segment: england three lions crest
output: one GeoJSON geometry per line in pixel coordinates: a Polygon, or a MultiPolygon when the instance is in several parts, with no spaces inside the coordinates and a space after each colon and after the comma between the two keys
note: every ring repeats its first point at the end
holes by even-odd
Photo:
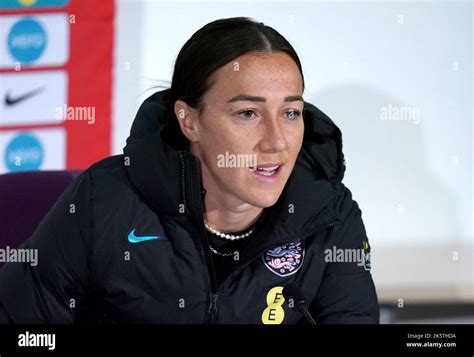
{"type": "Polygon", "coordinates": [[[283,277],[291,275],[297,272],[303,264],[304,255],[305,251],[303,242],[293,242],[268,250],[262,255],[262,259],[266,267],[275,274],[283,277]]]}

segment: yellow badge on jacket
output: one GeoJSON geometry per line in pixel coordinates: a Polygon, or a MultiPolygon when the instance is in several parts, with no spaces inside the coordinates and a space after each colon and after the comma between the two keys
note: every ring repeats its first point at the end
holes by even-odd
{"type": "Polygon", "coordinates": [[[285,301],[282,291],[283,291],[283,286],[276,286],[269,290],[266,297],[267,306],[264,310],[262,314],[262,320],[263,324],[281,324],[283,321],[285,316],[285,312],[283,308],[283,304],[285,301]]]}

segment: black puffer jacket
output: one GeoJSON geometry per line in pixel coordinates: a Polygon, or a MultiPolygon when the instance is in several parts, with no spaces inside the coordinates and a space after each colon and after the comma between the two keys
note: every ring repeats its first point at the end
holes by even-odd
{"type": "Polygon", "coordinates": [[[75,322],[116,323],[183,323],[190,324],[213,323],[277,323],[292,324],[305,321],[302,315],[290,308],[281,293],[283,287],[291,283],[297,284],[309,304],[311,313],[318,323],[378,323],[379,308],[370,269],[370,250],[359,208],[348,189],[341,183],[345,168],[340,130],[330,119],[313,105],[306,103],[304,110],[305,130],[304,143],[293,172],[278,202],[266,211],[266,215],[248,246],[241,254],[236,268],[221,285],[217,286],[203,221],[203,207],[198,160],[184,149],[185,138],[162,104],[163,92],[158,92],[145,101],[138,112],[123,154],[105,159],[91,166],[69,186],[22,248],[38,248],[38,266],[25,263],[7,263],[0,271],[0,321],[19,323],[71,323],[75,322]],[[352,262],[344,252],[364,258],[352,262]],[[341,254],[345,254],[345,262],[340,261],[341,254]]]}

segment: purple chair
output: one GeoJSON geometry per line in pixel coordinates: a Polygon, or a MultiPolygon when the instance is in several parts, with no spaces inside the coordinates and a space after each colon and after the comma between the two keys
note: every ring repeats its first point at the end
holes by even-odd
{"type": "Polygon", "coordinates": [[[29,171],[14,173],[9,173],[0,175],[0,248],[4,248],[7,246],[14,248],[18,247],[22,242],[31,236],[37,226],[65,189],[83,170],[73,170],[71,171],[29,171]]]}

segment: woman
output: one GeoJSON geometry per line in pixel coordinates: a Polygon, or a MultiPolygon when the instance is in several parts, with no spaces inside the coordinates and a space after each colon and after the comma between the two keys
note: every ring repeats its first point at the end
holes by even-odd
{"type": "Polygon", "coordinates": [[[340,131],[331,120],[314,106],[303,101],[304,82],[301,64],[292,46],[274,29],[247,18],[230,18],[209,23],[194,34],[182,48],[176,60],[171,88],[154,94],[143,103],[135,119],[123,154],[111,157],[94,164],[69,186],[23,247],[38,249],[38,267],[9,263],[0,272],[0,321],[18,323],[71,323],[75,322],[114,323],[223,323],[287,324],[307,323],[307,318],[295,308],[295,300],[282,292],[289,284],[308,302],[309,312],[317,323],[379,323],[378,303],[370,272],[369,247],[360,210],[341,180],[345,170],[340,131]],[[346,251],[361,259],[338,259],[346,251]]]}

